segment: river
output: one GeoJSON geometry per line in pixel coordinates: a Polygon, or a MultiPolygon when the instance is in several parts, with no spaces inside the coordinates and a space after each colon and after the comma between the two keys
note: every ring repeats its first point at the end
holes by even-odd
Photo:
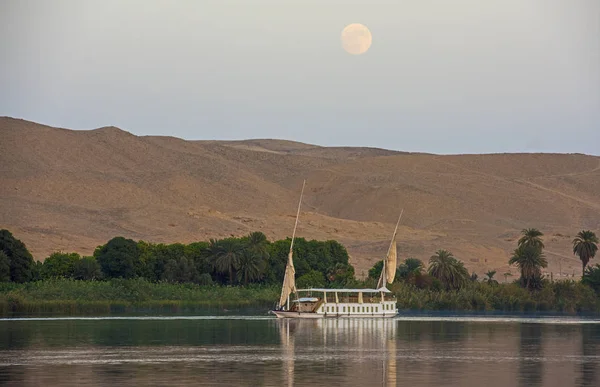
{"type": "Polygon", "coordinates": [[[396,319],[378,319],[278,320],[262,316],[192,316],[184,317],[56,318],[0,319],[0,384],[20,386],[71,386],[162,385],[309,386],[524,386],[600,386],[600,320],[572,318],[450,317],[403,316],[396,319]]]}

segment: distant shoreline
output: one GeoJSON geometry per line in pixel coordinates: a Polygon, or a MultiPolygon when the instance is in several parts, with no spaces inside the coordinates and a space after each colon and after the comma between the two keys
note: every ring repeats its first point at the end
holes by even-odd
{"type": "MultiPolygon", "coordinates": [[[[23,284],[6,283],[0,284],[0,318],[33,317],[96,317],[132,315],[170,315],[211,314],[224,315],[228,313],[245,311],[252,315],[261,311],[266,314],[276,301],[279,295],[280,288],[276,286],[202,286],[191,284],[152,283],[142,279],[99,281],[81,281],[62,279],[54,279],[23,284]]],[[[587,286],[574,282],[550,283],[543,291],[530,292],[515,284],[500,284],[493,286],[482,283],[476,283],[457,291],[418,289],[403,283],[392,284],[391,288],[398,298],[399,318],[404,314],[426,317],[431,315],[448,317],[473,316],[600,316],[600,298],[587,286]]]]}

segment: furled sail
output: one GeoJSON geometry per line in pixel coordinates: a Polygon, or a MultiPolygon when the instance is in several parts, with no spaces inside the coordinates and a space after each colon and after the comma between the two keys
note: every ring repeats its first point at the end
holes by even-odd
{"type": "Polygon", "coordinates": [[[385,265],[386,273],[386,277],[387,283],[393,283],[395,277],[397,264],[397,247],[395,238],[395,234],[386,259],[385,265]]]}
{"type": "Polygon", "coordinates": [[[290,294],[294,293],[296,289],[295,280],[295,271],[293,263],[292,254],[293,254],[291,248],[288,257],[288,261],[286,267],[279,304],[280,307],[286,304],[288,298],[290,294]]]}

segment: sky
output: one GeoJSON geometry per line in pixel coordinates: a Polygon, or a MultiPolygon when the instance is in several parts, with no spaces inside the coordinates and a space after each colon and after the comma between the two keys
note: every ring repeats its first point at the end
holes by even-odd
{"type": "Polygon", "coordinates": [[[397,0],[385,2],[374,0],[199,0],[191,1],[111,0],[0,0],[0,114],[72,129],[89,129],[113,125],[138,135],[165,135],[191,139],[222,139],[277,138],[330,146],[369,146],[406,151],[440,153],[550,152],[600,154],[600,0],[397,0]],[[370,49],[362,55],[351,55],[342,49],[341,32],[350,23],[363,23],[373,34],[370,49]]]}

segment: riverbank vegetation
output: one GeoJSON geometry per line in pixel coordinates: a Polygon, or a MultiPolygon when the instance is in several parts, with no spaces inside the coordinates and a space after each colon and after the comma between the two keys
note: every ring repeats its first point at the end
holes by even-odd
{"type": "MultiPolygon", "coordinates": [[[[55,252],[41,262],[35,262],[23,243],[6,230],[0,230],[0,316],[102,314],[136,312],[149,313],[171,313],[215,311],[245,307],[269,308],[277,300],[290,246],[290,239],[271,242],[259,231],[240,238],[228,238],[188,244],[155,244],[118,237],[97,248],[92,256],[82,257],[75,253],[55,252]]],[[[520,276],[513,281],[501,283],[495,279],[496,271],[488,271],[481,281],[476,274],[469,274],[462,261],[446,250],[439,250],[430,258],[427,266],[420,259],[410,258],[403,260],[397,269],[394,283],[387,286],[397,295],[399,310],[420,310],[473,311],[591,313],[600,313],[600,265],[587,265],[596,254],[598,240],[593,232],[584,230],[573,240],[573,252],[581,258],[584,274],[581,281],[566,280],[554,281],[542,275],[542,269],[548,265],[544,255],[543,233],[535,229],[525,229],[509,262],[519,270],[520,276]]],[[[375,287],[384,262],[377,262],[364,280],[356,279],[345,248],[336,241],[309,241],[298,237],[294,243],[294,260],[298,287],[375,287]]]]}

